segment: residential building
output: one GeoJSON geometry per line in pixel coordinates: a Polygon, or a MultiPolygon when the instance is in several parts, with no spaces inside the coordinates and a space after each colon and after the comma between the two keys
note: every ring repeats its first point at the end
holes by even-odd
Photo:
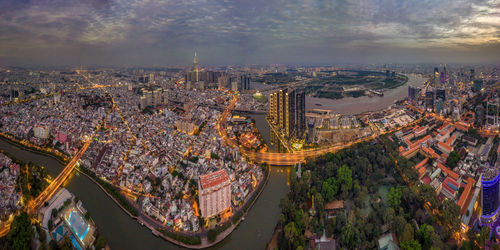
{"type": "Polygon", "coordinates": [[[222,169],[205,175],[200,176],[198,185],[199,193],[199,197],[201,216],[207,218],[214,216],[220,213],[231,206],[231,182],[227,173],[225,169],[222,169]]]}

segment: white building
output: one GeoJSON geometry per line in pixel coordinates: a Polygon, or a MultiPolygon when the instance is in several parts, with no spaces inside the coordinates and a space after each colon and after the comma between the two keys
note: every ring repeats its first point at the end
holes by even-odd
{"type": "Polygon", "coordinates": [[[50,127],[42,125],[38,125],[36,126],[35,126],[33,130],[34,130],[34,136],[43,139],[47,139],[49,137],[50,131],[50,127]]]}
{"type": "Polygon", "coordinates": [[[200,208],[202,217],[206,218],[214,216],[218,214],[231,206],[231,183],[228,175],[226,171],[223,169],[212,173],[201,176],[198,183],[199,193],[200,208]]]}

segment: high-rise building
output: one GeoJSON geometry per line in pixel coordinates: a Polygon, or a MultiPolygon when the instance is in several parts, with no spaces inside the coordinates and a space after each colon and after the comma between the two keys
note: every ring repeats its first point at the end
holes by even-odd
{"type": "Polygon", "coordinates": [[[435,87],[439,86],[440,82],[440,76],[438,67],[435,67],[434,69],[433,82],[433,86],[435,87]]]}
{"type": "Polygon", "coordinates": [[[301,90],[296,91],[291,89],[284,89],[270,94],[269,105],[268,120],[279,128],[284,134],[288,138],[295,136],[299,138],[303,137],[306,128],[305,113],[305,93],[301,90]]]}
{"type": "Polygon", "coordinates": [[[238,86],[238,82],[232,78],[229,79],[229,80],[231,87],[231,91],[235,92],[239,90],[238,86]]]}
{"type": "Polygon", "coordinates": [[[447,73],[448,75],[446,65],[444,65],[443,70],[442,72],[441,70],[441,74],[440,77],[441,83],[445,83],[447,80],[447,73]]]}
{"type": "Polygon", "coordinates": [[[222,76],[218,77],[217,83],[218,81],[218,88],[220,89],[224,89],[229,87],[229,88],[232,86],[229,86],[229,79],[230,79],[228,75],[220,75],[222,76]]]}
{"type": "Polygon", "coordinates": [[[408,86],[408,98],[409,102],[412,102],[416,100],[417,98],[418,93],[420,90],[418,87],[408,86]]]}
{"type": "Polygon", "coordinates": [[[152,105],[156,106],[162,104],[163,100],[162,99],[163,90],[160,88],[158,88],[154,90],[152,94],[153,96],[153,98],[152,105]]]}
{"type": "Polygon", "coordinates": [[[442,71],[440,77],[440,79],[441,83],[445,83],[447,80],[447,73],[446,71],[442,71]]]}
{"type": "Polygon", "coordinates": [[[139,109],[143,110],[144,109],[147,107],[146,98],[146,96],[142,95],[141,97],[140,95],[139,109]]]}
{"type": "Polygon", "coordinates": [[[483,225],[487,225],[492,223],[496,221],[499,217],[500,207],[500,173],[497,169],[487,168],[481,176],[482,187],[481,204],[481,214],[480,221],[483,225]]]}
{"type": "Polygon", "coordinates": [[[249,90],[250,88],[250,84],[251,78],[245,75],[241,75],[239,78],[240,88],[242,90],[249,90]]]}
{"type": "Polygon", "coordinates": [[[475,77],[475,70],[474,69],[470,69],[470,81],[474,81],[475,77]]]}
{"type": "Polygon", "coordinates": [[[427,110],[432,111],[434,110],[434,100],[435,94],[433,89],[429,87],[425,93],[425,106],[427,110]]]}
{"type": "Polygon", "coordinates": [[[143,94],[146,98],[146,106],[152,106],[153,104],[153,98],[152,91],[146,90],[145,91],[144,89],[143,94]]]}
{"type": "Polygon", "coordinates": [[[312,143],[314,141],[315,133],[314,119],[312,119],[310,118],[307,123],[308,131],[306,140],[308,143],[312,143]]]}
{"type": "Polygon", "coordinates": [[[231,206],[231,184],[230,179],[227,173],[224,169],[222,169],[215,172],[200,176],[198,184],[199,193],[199,197],[201,216],[204,218],[208,218],[216,215],[223,211],[231,206]]]}
{"type": "Polygon", "coordinates": [[[149,82],[147,83],[151,83],[154,82],[155,78],[154,73],[150,73],[149,76],[149,82]]]}
{"type": "Polygon", "coordinates": [[[305,91],[301,90],[296,90],[295,92],[296,116],[295,114],[296,124],[296,137],[301,138],[303,138],[306,131],[306,119],[305,112],[306,114],[305,101],[306,98],[305,91]]]}
{"type": "Polygon", "coordinates": [[[444,101],[446,100],[446,90],[443,88],[437,88],[435,91],[435,98],[444,101]]]}
{"type": "Polygon", "coordinates": [[[50,127],[49,127],[45,125],[37,125],[33,127],[34,136],[42,139],[46,139],[49,138],[50,132],[50,127]]]}
{"type": "Polygon", "coordinates": [[[149,83],[150,80],[150,76],[148,75],[142,75],[144,76],[140,76],[138,80],[139,82],[145,84],[149,83]]]}
{"type": "Polygon", "coordinates": [[[193,70],[195,74],[195,81],[198,82],[199,80],[199,72],[197,56],[196,50],[195,52],[193,62],[193,70]]]}
{"type": "Polygon", "coordinates": [[[499,124],[499,118],[498,120],[499,114],[498,106],[499,104],[499,98],[497,97],[492,97],[487,99],[487,103],[486,108],[487,106],[486,113],[486,125],[489,126],[498,126],[499,124]]]}

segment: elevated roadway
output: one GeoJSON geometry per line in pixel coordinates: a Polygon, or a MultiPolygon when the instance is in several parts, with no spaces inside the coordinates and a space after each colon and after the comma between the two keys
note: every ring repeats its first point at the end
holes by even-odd
{"type": "MultiPolygon", "coordinates": [[[[262,164],[265,163],[270,165],[287,166],[294,165],[299,163],[303,163],[308,158],[312,158],[320,156],[330,152],[333,153],[345,148],[349,147],[355,144],[371,140],[376,138],[380,135],[394,132],[402,128],[381,132],[377,129],[374,129],[373,134],[370,136],[346,143],[339,143],[325,147],[308,150],[296,151],[289,153],[259,152],[245,149],[232,140],[227,134],[226,127],[226,122],[231,113],[239,97],[234,96],[230,103],[220,116],[216,124],[216,129],[226,144],[232,147],[239,147],[241,154],[253,162],[262,164]]],[[[412,125],[420,120],[416,120],[407,126],[412,125]]]]}
{"type": "Polygon", "coordinates": [[[29,214],[34,214],[49,201],[59,188],[65,181],[69,177],[71,173],[74,169],[78,161],[88,148],[92,140],[87,140],[82,147],[78,152],[72,159],[55,179],[40,193],[36,199],[29,202],[27,208],[29,214]]]}

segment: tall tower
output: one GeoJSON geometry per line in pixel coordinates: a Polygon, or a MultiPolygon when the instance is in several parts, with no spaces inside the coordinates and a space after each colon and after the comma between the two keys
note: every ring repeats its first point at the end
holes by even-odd
{"type": "Polygon", "coordinates": [[[500,173],[497,169],[489,167],[484,170],[481,176],[482,187],[481,204],[482,210],[481,208],[480,225],[486,225],[491,227],[499,217],[500,207],[500,173]]]}
{"type": "Polygon", "coordinates": [[[305,93],[302,91],[296,91],[292,89],[283,89],[270,94],[268,120],[284,132],[285,137],[289,138],[296,136],[302,138],[305,128],[305,93]]]}
{"type": "Polygon", "coordinates": [[[196,51],[195,51],[193,63],[194,70],[196,77],[196,82],[200,81],[199,80],[199,69],[198,64],[197,55],[196,51]]]}

